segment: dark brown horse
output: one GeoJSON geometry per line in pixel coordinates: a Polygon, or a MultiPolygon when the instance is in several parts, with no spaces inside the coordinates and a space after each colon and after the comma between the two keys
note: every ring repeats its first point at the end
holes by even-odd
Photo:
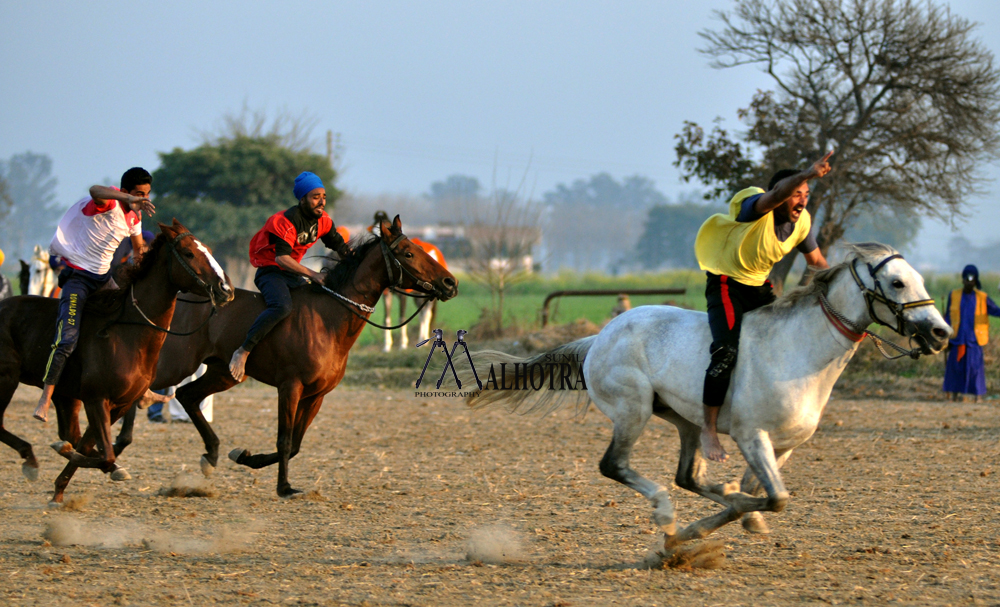
{"type": "MultiPolygon", "coordinates": [[[[172,226],[159,225],[161,232],[137,266],[131,267],[117,277],[121,288],[98,292],[88,299],[78,344],[52,397],[59,419],[60,441],[52,446],[70,462],[56,481],[53,502],[61,502],[66,485],[77,468],[98,468],[107,473],[115,470],[116,449],[111,441],[111,424],[128,411],[132,403],[146,392],[153,378],[165,333],[157,328],[171,328],[178,291],[191,292],[224,304],[234,297],[233,287],[209,251],[175,219],[172,226]],[[77,416],[81,400],[86,411],[89,426],[81,438],[77,416]]],[[[19,383],[41,386],[56,325],[58,300],[31,296],[20,296],[0,302],[0,441],[16,449],[24,460],[22,470],[29,479],[37,478],[38,464],[30,444],[3,428],[2,417],[19,383]]]]}
{"type": "MultiPolygon", "coordinates": [[[[457,279],[404,235],[398,215],[392,223],[382,222],[381,237],[366,235],[351,242],[354,250],[328,273],[323,287],[313,286],[292,290],[293,313],[279,324],[253,349],[246,365],[246,375],[278,389],[278,429],[276,453],[253,455],[246,449],[234,449],[229,455],[234,462],[256,469],[279,463],[277,490],[279,497],[301,493],[288,483],[288,460],[299,452],[303,436],[322,405],[323,398],[339,384],[345,372],[348,355],[384,289],[392,286],[431,294],[444,301],[457,295],[457,279]]],[[[201,459],[202,471],[208,476],[217,464],[219,440],[197,405],[206,397],[237,385],[228,368],[233,351],[243,342],[252,323],[265,306],[261,294],[237,289],[235,300],[190,338],[168,337],[162,351],[152,389],[174,386],[193,373],[203,361],[209,370],[197,380],[178,388],[176,395],[204,440],[206,452],[201,459]]],[[[209,313],[207,306],[180,302],[175,317],[175,330],[187,332],[203,324],[209,313]]],[[[131,439],[128,417],[117,442],[127,444],[131,439]]]]}

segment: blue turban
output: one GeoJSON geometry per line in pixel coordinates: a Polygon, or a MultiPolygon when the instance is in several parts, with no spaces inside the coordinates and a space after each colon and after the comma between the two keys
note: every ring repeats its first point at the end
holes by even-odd
{"type": "Polygon", "coordinates": [[[972,276],[975,278],[976,288],[982,291],[982,287],[979,278],[979,271],[975,265],[969,264],[963,269],[962,274],[963,278],[967,276],[972,276]]]}
{"type": "Polygon", "coordinates": [[[142,238],[145,243],[150,243],[154,240],[155,236],[151,231],[146,230],[142,230],[142,238]]]}
{"type": "Polygon", "coordinates": [[[296,199],[300,200],[310,192],[315,189],[325,187],[320,177],[313,173],[306,171],[296,177],[293,191],[296,199]]]}

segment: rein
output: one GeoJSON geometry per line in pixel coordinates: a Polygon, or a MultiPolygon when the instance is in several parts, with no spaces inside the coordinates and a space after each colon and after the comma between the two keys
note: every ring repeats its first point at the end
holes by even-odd
{"type": "MultiPolygon", "coordinates": [[[[901,254],[893,254],[882,260],[873,267],[871,263],[866,264],[874,284],[874,288],[867,287],[860,278],[856,267],[857,259],[853,259],[849,265],[852,277],[864,296],[870,317],[873,322],[889,328],[901,335],[905,336],[905,311],[912,308],[935,305],[934,299],[928,299],[902,303],[890,299],[885,295],[884,290],[876,276],[877,271],[895,258],[903,259],[901,254]],[[877,314],[874,307],[875,302],[883,303],[894,316],[895,326],[881,319],[877,314]]],[[[849,319],[834,309],[824,293],[820,292],[819,299],[824,314],[831,323],[840,333],[853,342],[858,343],[868,336],[885,359],[894,360],[907,356],[917,360],[922,352],[919,348],[906,349],[866,330],[868,325],[863,326],[849,319]],[[890,355],[885,349],[885,344],[900,353],[895,356],[890,355]]],[[[909,337],[911,345],[914,338],[909,337]]]]}
{"type": "Polygon", "coordinates": [[[168,276],[174,256],[189,274],[194,277],[198,285],[205,290],[209,298],[207,302],[189,302],[193,303],[211,303],[212,309],[207,318],[195,329],[189,332],[174,332],[167,328],[160,327],[143,312],[134,293],[134,283],[130,285],[130,298],[132,305],[144,320],[146,322],[130,321],[121,320],[125,313],[126,306],[122,304],[118,317],[109,323],[98,332],[98,336],[106,338],[110,327],[114,325],[132,325],[148,327],[167,334],[177,336],[189,336],[201,330],[217,312],[217,305],[211,288],[182,257],[175,246],[177,242],[187,237],[193,237],[192,232],[184,232],[166,243],[174,255],[168,258],[168,276]]]}
{"type": "Polygon", "coordinates": [[[369,315],[375,311],[374,307],[354,301],[320,284],[321,288],[332,295],[354,315],[374,327],[384,330],[394,330],[404,327],[412,321],[435,296],[431,295],[413,295],[408,293],[401,287],[404,275],[409,276],[419,287],[429,290],[433,290],[433,285],[428,282],[421,280],[403,266],[393,253],[398,244],[407,238],[406,234],[402,234],[388,245],[380,238],[380,247],[387,270],[387,275],[391,283],[388,288],[398,294],[424,300],[409,318],[395,326],[384,326],[372,321],[366,316],[355,311],[349,304],[359,309],[369,315]],[[394,279],[393,263],[399,270],[399,277],[394,279]]]}

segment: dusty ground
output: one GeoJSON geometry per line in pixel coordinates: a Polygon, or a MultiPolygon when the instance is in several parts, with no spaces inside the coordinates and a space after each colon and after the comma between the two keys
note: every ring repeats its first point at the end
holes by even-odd
{"type": "MultiPolygon", "coordinates": [[[[599,475],[596,466],[610,438],[610,424],[594,409],[581,419],[564,412],[545,418],[511,416],[502,411],[468,412],[457,398],[415,398],[413,392],[340,389],[327,399],[291,469],[293,485],[315,492],[307,499],[281,500],[274,493],[276,469],[253,471],[222,461],[213,480],[218,497],[181,498],[158,495],[182,471],[197,473],[201,445],[191,425],[138,423],[136,442],[121,459],[134,480],[114,484],[95,471],[80,471],[67,493],[76,509],[46,510],[51,483],[62,464],[46,445],[55,439],[55,429],[28,419],[37,390],[21,388],[9,410],[5,426],[33,441],[43,466],[40,481],[30,485],[21,476],[19,458],[4,446],[0,452],[0,605],[348,604],[353,605],[604,605],[975,604],[1000,605],[1000,441],[1000,411],[994,401],[981,405],[920,402],[834,400],[817,434],[791,457],[784,478],[794,497],[785,513],[766,516],[774,533],[752,537],[733,524],[718,533],[728,557],[720,570],[642,570],[630,568],[660,542],[644,499],[599,475]],[[469,561],[472,555],[498,564],[469,561]]],[[[237,446],[260,451],[272,449],[275,405],[271,388],[243,385],[216,400],[216,425],[225,453],[237,446]]],[[[637,448],[635,465],[649,475],[669,479],[676,460],[677,441],[671,427],[655,419],[637,448]]],[[[713,512],[716,506],[675,489],[675,501],[682,523],[713,512]]],[[[734,478],[741,470],[734,463],[714,470],[716,478],[734,478]]]]}

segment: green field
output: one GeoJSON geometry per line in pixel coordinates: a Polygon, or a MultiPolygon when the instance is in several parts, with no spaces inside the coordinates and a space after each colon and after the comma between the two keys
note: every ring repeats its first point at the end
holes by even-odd
{"type": "MultiPolygon", "coordinates": [[[[668,300],[674,305],[701,310],[705,309],[704,290],[704,274],[694,270],[675,270],[666,272],[617,276],[598,274],[561,273],[554,276],[535,275],[523,282],[507,288],[505,324],[513,329],[514,333],[535,330],[541,327],[541,308],[547,294],[559,290],[586,289],[616,289],[685,288],[688,292],[682,296],[631,296],[632,306],[661,304],[668,300]]],[[[458,329],[472,330],[490,301],[488,289],[463,275],[459,275],[460,295],[449,302],[439,303],[437,320],[434,326],[453,334],[458,329]]],[[[616,302],[615,296],[597,296],[593,297],[566,297],[555,300],[550,307],[550,323],[561,324],[584,318],[599,325],[610,318],[610,313],[616,302]]],[[[942,311],[948,292],[961,286],[960,276],[956,274],[927,274],[925,278],[928,289],[942,311]]],[[[359,345],[368,346],[382,343],[382,331],[368,326],[359,340],[359,345]]],[[[996,293],[999,274],[984,274],[982,282],[987,293],[996,293]]],[[[1000,335],[1000,319],[991,319],[993,334],[1000,335]]],[[[381,323],[384,313],[380,301],[374,320],[381,323]]],[[[16,275],[8,275],[17,291],[16,275]]],[[[409,313],[415,310],[412,300],[407,303],[409,313]]],[[[416,328],[413,324],[411,334],[415,334],[416,328]]],[[[396,309],[398,323],[398,303],[396,309]]]]}
{"type": "MultiPolygon", "coordinates": [[[[633,306],[661,304],[668,300],[673,304],[692,309],[705,310],[704,273],[692,270],[677,270],[660,273],[616,276],[593,274],[562,273],[551,277],[536,276],[507,290],[505,324],[511,326],[514,332],[537,330],[541,325],[541,308],[546,295],[554,291],[577,289],[614,289],[685,288],[688,292],[683,296],[634,296],[630,298],[633,306]]],[[[435,326],[453,334],[456,329],[472,329],[491,300],[488,290],[465,276],[459,275],[460,293],[457,298],[439,305],[435,326]]],[[[599,325],[610,318],[610,313],[616,302],[616,296],[597,296],[593,297],[565,297],[554,300],[550,306],[550,323],[561,324],[584,318],[599,325]]],[[[942,312],[948,292],[961,286],[959,275],[929,274],[925,277],[927,288],[942,312]]],[[[359,341],[359,345],[373,345],[383,340],[381,331],[368,326],[359,341]]],[[[1000,275],[986,274],[981,278],[986,292],[995,292],[1000,275]]],[[[991,319],[995,336],[1000,330],[1000,319],[991,319]]],[[[380,322],[384,313],[380,304],[374,317],[380,322]]],[[[414,310],[412,301],[407,303],[409,314],[414,310]]],[[[395,311],[398,320],[398,304],[395,311]]]]}

